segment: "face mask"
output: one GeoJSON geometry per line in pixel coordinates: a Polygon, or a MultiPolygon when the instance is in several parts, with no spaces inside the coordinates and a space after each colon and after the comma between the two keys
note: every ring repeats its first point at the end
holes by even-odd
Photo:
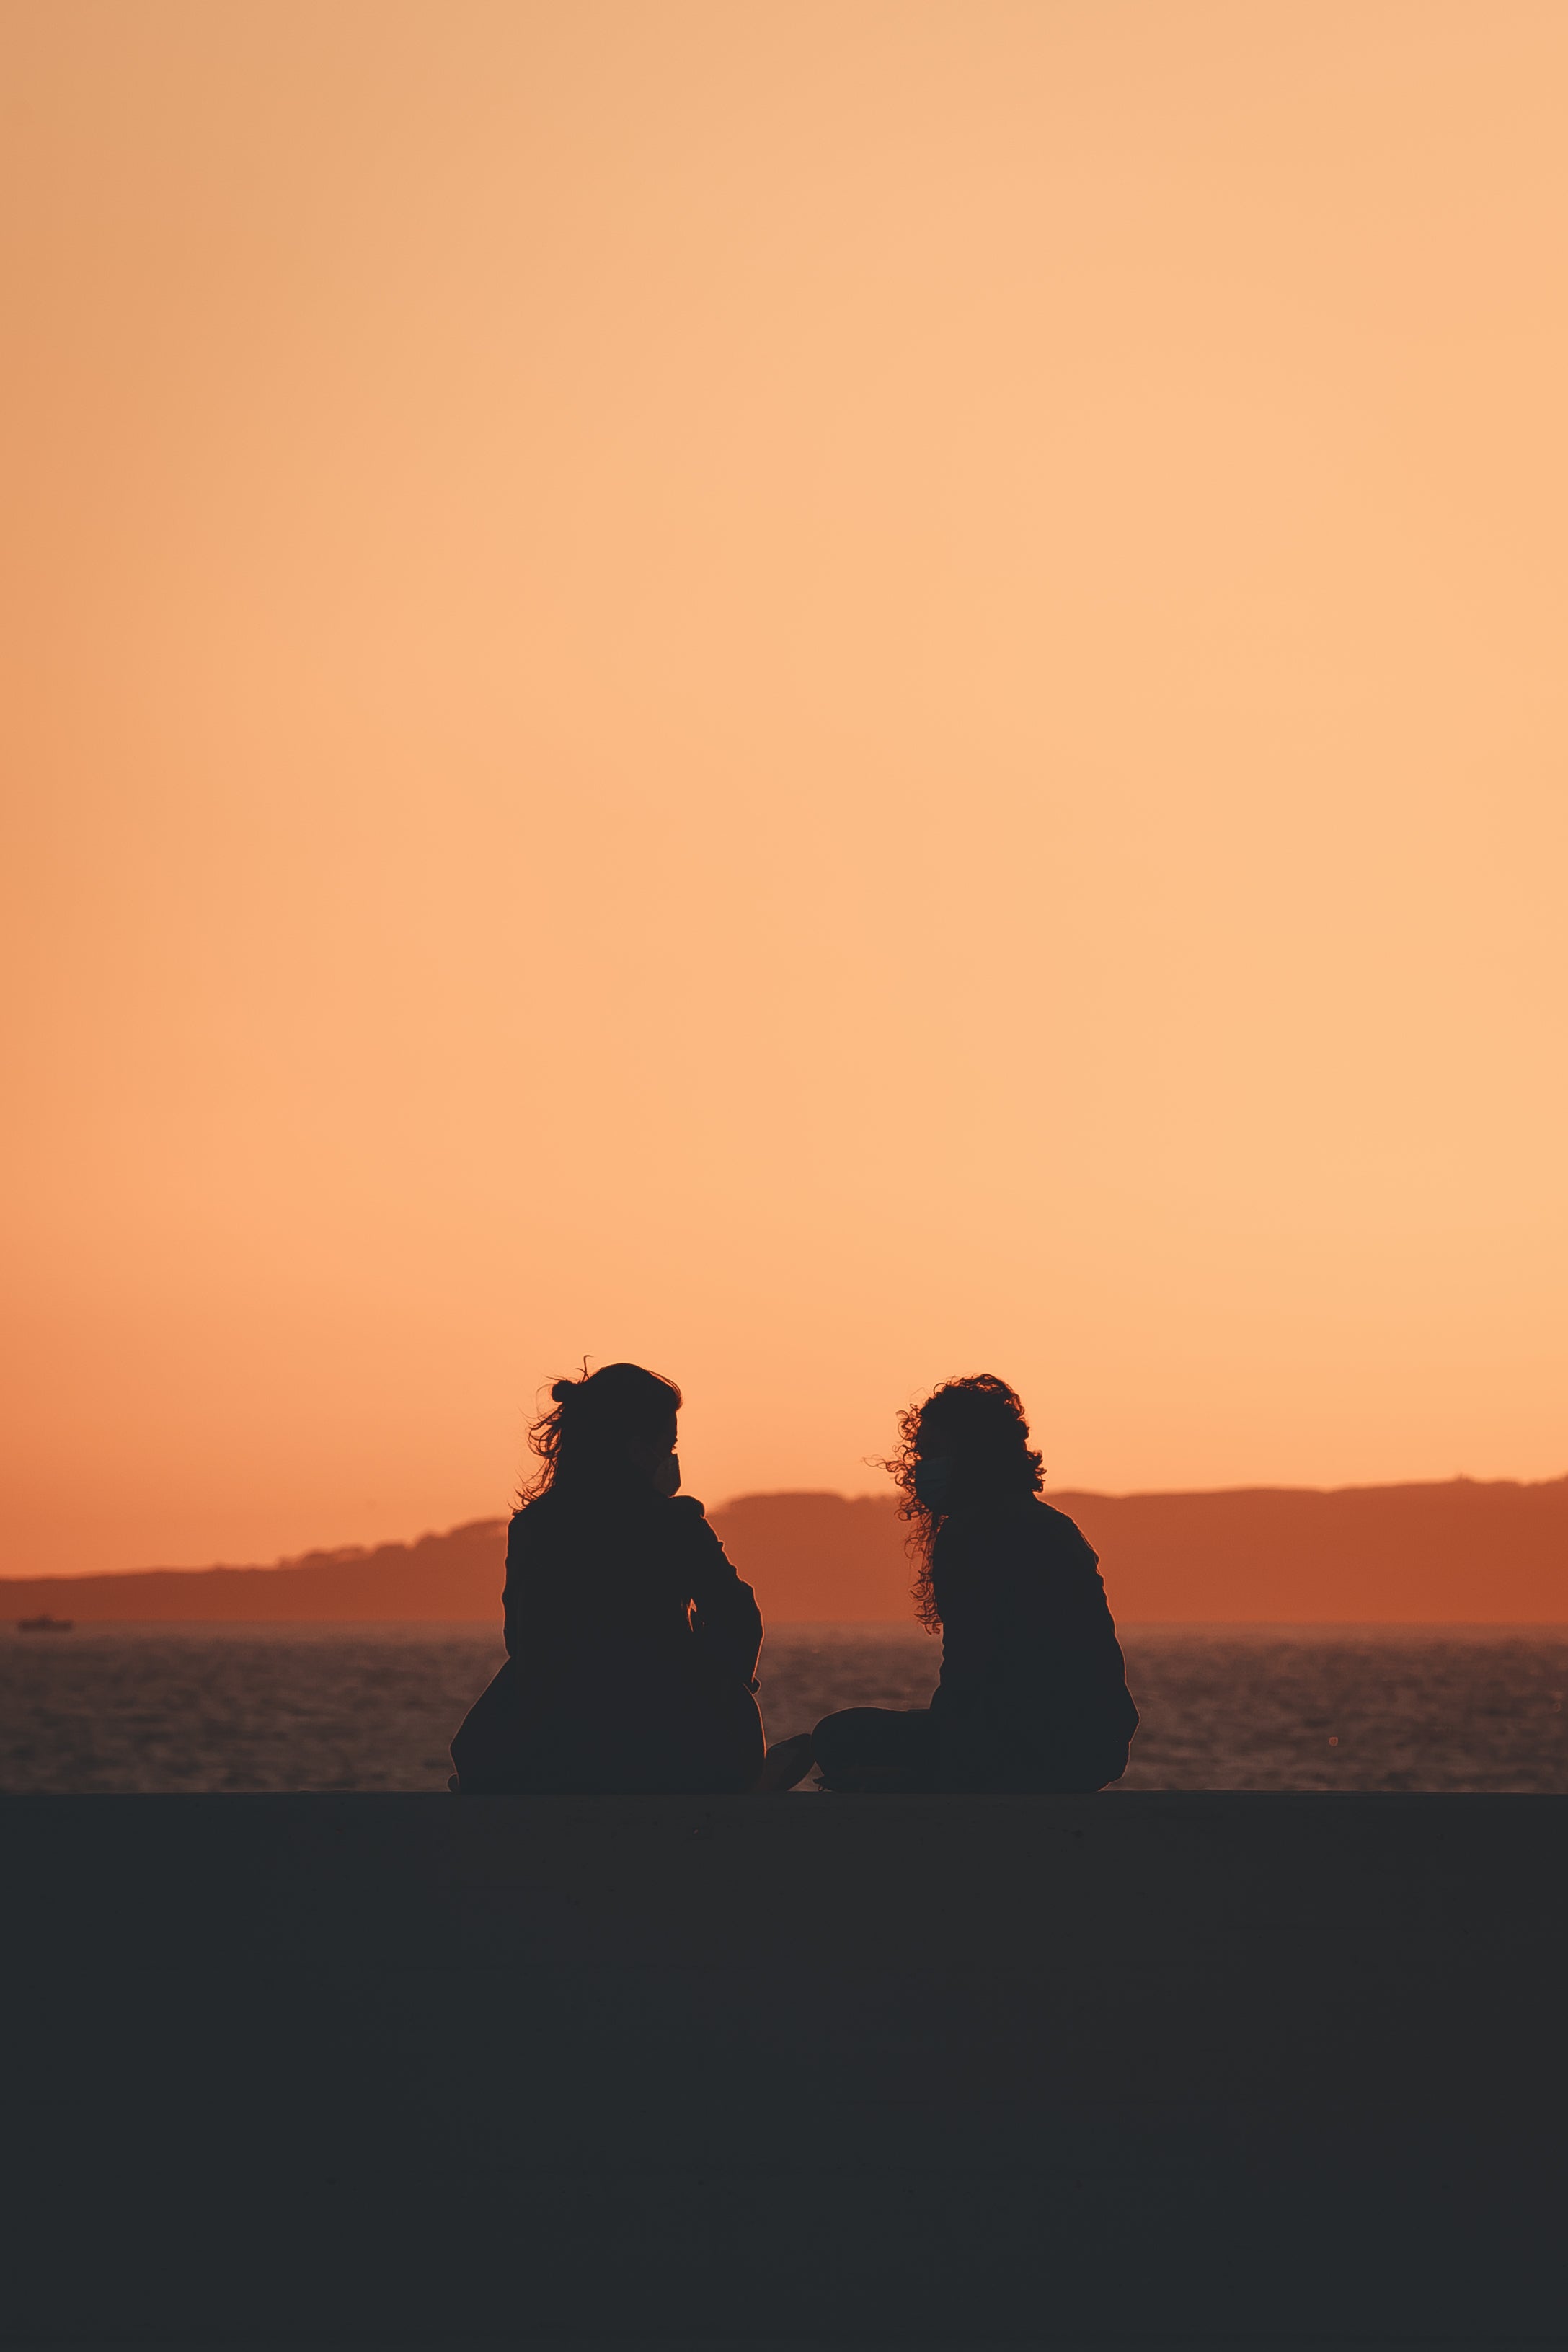
{"type": "Polygon", "coordinates": [[[914,1486],[916,1498],[925,1507],[939,1512],[945,1510],[950,1499],[952,1487],[952,1458],[942,1454],[916,1461],[914,1475],[914,1486]]]}
{"type": "Polygon", "coordinates": [[[661,1462],[653,1475],[653,1484],[656,1491],[664,1496],[674,1496],[680,1487],[681,1475],[678,1455],[672,1454],[661,1462]]]}

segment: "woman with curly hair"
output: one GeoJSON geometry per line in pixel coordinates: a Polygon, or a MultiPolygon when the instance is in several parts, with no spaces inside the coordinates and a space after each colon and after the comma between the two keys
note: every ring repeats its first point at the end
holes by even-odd
{"type": "Polygon", "coordinates": [[[509,1526],[504,1599],[507,1660],[451,1743],[460,1793],[718,1793],[756,1788],[764,1764],[763,1731],[753,1692],[763,1627],[751,1588],[740,1580],[696,1500],[679,1496],[676,1385],[634,1364],[618,1363],[553,1384],[552,1409],[534,1423],[529,1441],[540,1463],[509,1526]]]}
{"type": "Polygon", "coordinates": [[[841,1790],[1090,1791],[1121,1777],[1138,1719],[1093,1552],[1071,1520],[1040,1500],[1041,1456],[1031,1447],[1020,1399],[1004,1380],[987,1374],[949,1381],[900,1417],[901,1446],[887,1465],[900,1488],[918,1568],[915,1591],[920,1616],[943,1640],[942,1667],[930,1708],[905,1711],[852,1708],[826,1717],[812,1733],[813,1754],[827,1787],[841,1790]]]}

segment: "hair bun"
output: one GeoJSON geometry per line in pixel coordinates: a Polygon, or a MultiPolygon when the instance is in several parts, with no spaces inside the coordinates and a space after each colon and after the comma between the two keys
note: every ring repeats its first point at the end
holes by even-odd
{"type": "Polygon", "coordinates": [[[550,1392],[552,1401],[559,1404],[564,1404],[570,1396],[574,1394],[581,1384],[578,1381],[563,1378],[556,1381],[552,1386],[550,1392]]]}

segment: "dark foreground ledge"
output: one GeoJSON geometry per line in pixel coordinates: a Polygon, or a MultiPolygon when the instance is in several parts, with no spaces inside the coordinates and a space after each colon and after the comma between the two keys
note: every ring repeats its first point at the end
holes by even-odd
{"type": "Polygon", "coordinates": [[[1562,2343],[1568,2336],[1563,2147],[1568,1959],[1568,1798],[1177,1795],[1071,1799],[478,1800],[414,1797],[0,1799],[5,1962],[5,2341],[38,2346],[1274,2346],[1562,2343]]]}

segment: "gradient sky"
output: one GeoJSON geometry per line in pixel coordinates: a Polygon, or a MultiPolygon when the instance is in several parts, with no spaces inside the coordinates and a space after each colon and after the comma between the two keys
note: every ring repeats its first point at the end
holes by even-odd
{"type": "Polygon", "coordinates": [[[5,456],[8,1291],[5,1571],[238,1559],[439,1526],[503,1509],[538,1384],[582,1358],[637,1357],[683,1381],[689,1487],[873,1486],[896,1406],[948,1371],[994,1368],[1021,1386],[1058,1484],[1115,1489],[1568,1471],[1568,12],[1558,0],[5,0],[0,58],[5,456]]]}

